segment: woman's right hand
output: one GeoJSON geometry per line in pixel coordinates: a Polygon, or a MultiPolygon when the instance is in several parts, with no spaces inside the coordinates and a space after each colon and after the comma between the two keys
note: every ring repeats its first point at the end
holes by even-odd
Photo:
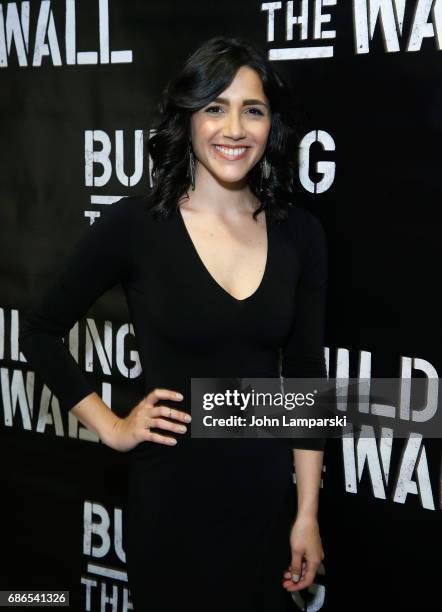
{"type": "Polygon", "coordinates": [[[191,417],[188,413],[162,405],[155,405],[160,399],[179,401],[183,399],[182,395],[172,390],[161,388],[155,388],[136,405],[127,416],[116,421],[109,445],[114,449],[123,452],[129,451],[143,441],[149,441],[170,446],[177,443],[176,438],[149,431],[153,428],[160,428],[177,433],[186,433],[187,427],[183,424],[191,422],[191,417]]]}

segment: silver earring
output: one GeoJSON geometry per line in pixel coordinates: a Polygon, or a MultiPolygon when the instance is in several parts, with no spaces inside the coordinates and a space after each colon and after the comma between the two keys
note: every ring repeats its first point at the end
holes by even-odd
{"type": "Polygon", "coordinates": [[[271,170],[271,166],[267,160],[265,155],[260,163],[261,169],[260,190],[261,192],[263,189],[263,178],[267,180],[269,178],[271,170]]]}
{"type": "Polygon", "coordinates": [[[269,178],[271,170],[271,167],[265,155],[262,161],[262,172],[263,176],[266,180],[269,178]]]}
{"type": "Polygon", "coordinates": [[[187,176],[190,180],[192,190],[195,190],[195,161],[194,156],[191,145],[191,141],[189,141],[188,146],[188,155],[189,159],[188,166],[188,171],[187,176]]]}

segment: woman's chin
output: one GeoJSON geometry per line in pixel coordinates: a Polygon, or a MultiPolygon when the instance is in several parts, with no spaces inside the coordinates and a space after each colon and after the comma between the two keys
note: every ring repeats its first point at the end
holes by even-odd
{"type": "Polygon", "coordinates": [[[247,172],[235,173],[231,172],[218,172],[212,171],[212,175],[216,178],[219,183],[227,185],[241,185],[246,182],[247,178],[247,172]]]}

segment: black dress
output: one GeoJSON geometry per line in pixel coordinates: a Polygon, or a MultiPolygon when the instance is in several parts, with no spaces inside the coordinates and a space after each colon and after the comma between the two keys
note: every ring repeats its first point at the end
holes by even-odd
{"type": "MultiPolygon", "coordinates": [[[[52,286],[21,320],[20,348],[36,373],[57,396],[65,413],[94,390],[61,340],[101,294],[120,282],[126,295],[140,355],[146,394],[157,386],[183,392],[183,402],[163,401],[159,402],[190,412],[190,377],[308,377],[326,377],[323,341],[326,271],[325,235],[319,221],[309,212],[290,206],[288,219],[277,223],[267,215],[268,254],[264,276],[257,290],[248,299],[236,300],[213,279],[201,261],[179,210],[168,220],[155,221],[145,209],[142,197],[128,197],[116,202],[83,234],[52,286]],[[280,372],[280,347],[283,359],[280,372]]],[[[192,439],[190,425],[186,434],[173,434],[179,441],[174,447],[145,441],[130,451],[127,509],[124,519],[124,537],[129,585],[135,612],[169,612],[190,609],[194,612],[281,612],[292,608],[291,596],[282,586],[283,572],[291,562],[289,531],[296,512],[296,491],[293,479],[293,447],[323,450],[325,439],[192,439]]]]}

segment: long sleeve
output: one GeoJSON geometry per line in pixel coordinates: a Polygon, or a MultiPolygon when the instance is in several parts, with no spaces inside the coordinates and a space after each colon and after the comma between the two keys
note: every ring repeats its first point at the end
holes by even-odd
{"type": "MultiPolygon", "coordinates": [[[[302,211],[302,216],[295,220],[295,240],[297,245],[298,255],[301,261],[301,273],[296,287],[294,323],[288,340],[282,350],[282,364],[281,373],[283,377],[298,378],[327,378],[324,351],[324,339],[327,269],[327,255],[325,234],[322,226],[318,219],[306,211],[302,211]]],[[[292,448],[302,448],[320,450],[324,449],[326,442],[326,438],[294,438],[290,440],[292,448]]]]}
{"type": "Polygon", "coordinates": [[[19,345],[30,366],[40,378],[58,398],[62,411],[67,412],[78,402],[95,390],[82,372],[71,354],[67,345],[62,340],[77,321],[84,317],[95,300],[107,290],[122,281],[130,271],[130,223],[128,198],[124,198],[113,204],[92,226],[87,228],[71,252],[54,280],[49,287],[22,317],[20,322],[19,345]]]}

